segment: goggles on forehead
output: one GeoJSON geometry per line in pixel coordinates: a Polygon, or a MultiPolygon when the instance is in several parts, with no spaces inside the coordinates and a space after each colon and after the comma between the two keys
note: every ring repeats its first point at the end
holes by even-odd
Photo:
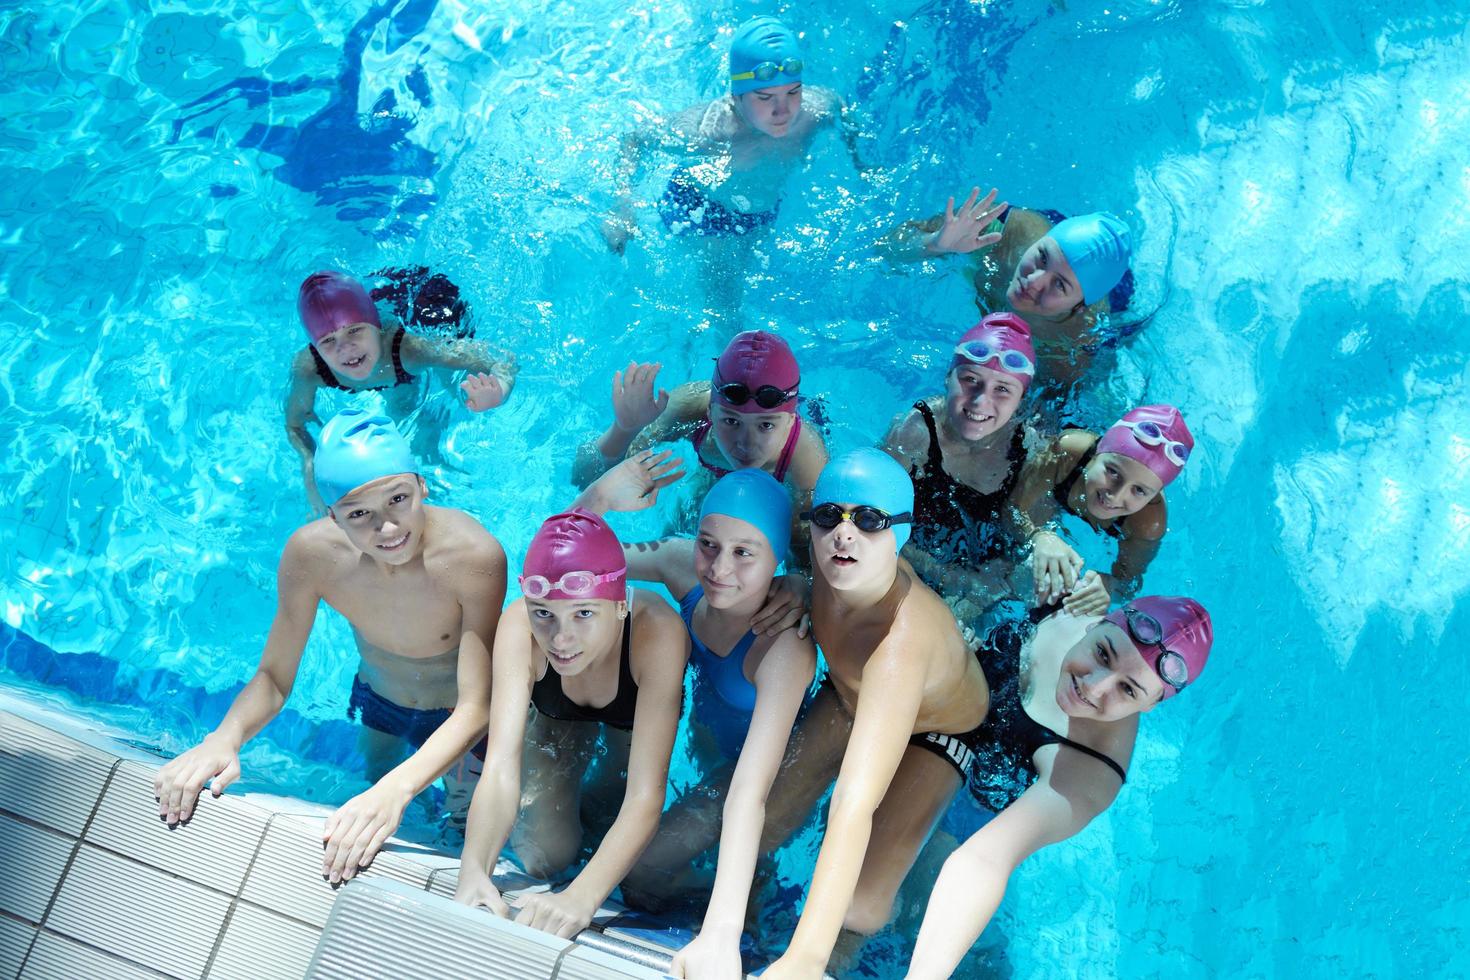
{"type": "Polygon", "coordinates": [[[997,361],[1002,369],[1013,374],[1023,375],[1029,378],[1034,377],[1035,367],[1034,362],[1019,350],[1002,350],[983,340],[977,339],[957,345],[954,351],[955,355],[977,364],[984,364],[991,361],[997,361]]]}
{"type": "Polygon", "coordinates": [[[540,575],[520,576],[518,580],[522,593],[528,598],[543,599],[553,591],[558,591],[572,598],[587,596],[600,584],[616,581],[625,575],[626,568],[603,574],[597,574],[590,571],[570,571],[563,574],[555,583],[540,575]]]}
{"type": "Polygon", "coordinates": [[[797,395],[799,388],[799,383],[788,389],[782,389],[770,384],[761,385],[753,391],[746,384],[738,382],[726,383],[721,381],[717,368],[713,388],[723,401],[732,406],[741,406],[753,400],[758,407],[766,409],[775,409],[797,395]]]}
{"type": "Polygon", "coordinates": [[[1158,647],[1160,653],[1155,664],[1155,670],[1163,681],[1173,687],[1176,692],[1182,691],[1189,683],[1189,671],[1187,663],[1182,655],[1164,646],[1164,629],[1155,617],[1129,605],[1123,611],[1129,634],[1136,643],[1158,647]]]}
{"type": "Polygon", "coordinates": [[[779,74],[784,74],[798,79],[801,74],[803,63],[800,59],[790,58],[778,63],[769,61],[758,64],[748,71],[730,75],[730,81],[744,81],[748,80],[765,81],[771,81],[779,74]]]}
{"type": "Polygon", "coordinates": [[[869,533],[881,531],[898,524],[912,523],[911,511],[891,515],[881,509],[866,505],[859,505],[847,512],[837,503],[824,503],[800,515],[800,519],[808,521],[820,528],[827,530],[835,528],[845,520],[850,520],[858,530],[869,533]]]}
{"type": "Polygon", "coordinates": [[[1183,467],[1190,456],[1190,447],[1180,442],[1170,440],[1158,423],[1151,421],[1120,421],[1116,425],[1129,429],[1137,442],[1145,446],[1163,446],[1162,450],[1167,459],[1176,466],[1183,467]]]}

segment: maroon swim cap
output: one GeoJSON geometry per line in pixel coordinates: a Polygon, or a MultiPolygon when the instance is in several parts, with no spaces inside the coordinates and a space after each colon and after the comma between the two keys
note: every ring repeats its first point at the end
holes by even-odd
{"type": "Polygon", "coordinates": [[[1169,405],[1148,405],[1132,409],[1103,434],[1096,445],[1096,453],[1115,453],[1142,462],[1166,486],[1179,474],[1193,449],[1194,439],[1177,408],[1169,405]]]}
{"type": "Polygon", "coordinates": [[[798,365],[789,345],[779,337],[766,331],[746,331],[735,335],[718,359],[713,378],[712,397],[724,406],[743,413],[795,412],[800,376],[798,365]],[[775,391],[786,396],[774,405],[775,391]]]}
{"type": "Polygon", "coordinates": [[[972,363],[1007,374],[1025,388],[1035,377],[1036,359],[1030,325],[1014,311],[989,314],[961,337],[955,349],[951,369],[963,363],[972,363]]]}
{"type": "Polygon", "coordinates": [[[530,544],[519,581],[523,593],[531,598],[556,600],[563,599],[604,599],[622,602],[626,597],[626,562],[621,545],[615,533],[601,517],[585,509],[578,507],[549,518],[543,523],[530,544]]]}
{"type": "Polygon", "coordinates": [[[1105,619],[1122,629],[1132,640],[1145,661],[1164,682],[1163,699],[1167,700],[1196,679],[1205,667],[1213,642],[1213,628],[1209,613],[1194,599],[1178,596],[1147,596],[1134,599],[1122,608],[1109,613],[1105,619]]]}
{"type": "Polygon", "coordinates": [[[298,313],[313,345],[328,334],[354,323],[368,323],[381,328],[381,322],[376,308],[363,286],[354,279],[338,272],[325,271],[312,274],[302,283],[298,295],[298,313]]]}

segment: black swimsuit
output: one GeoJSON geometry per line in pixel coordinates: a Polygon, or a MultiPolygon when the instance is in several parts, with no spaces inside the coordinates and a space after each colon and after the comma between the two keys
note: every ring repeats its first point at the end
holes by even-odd
{"type": "Polygon", "coordinates": [[[564,721],[601,723],[627,731],[633,730],[637,695],[637,686],[632,676],[630,666],[630,639],[632,615],[630,611],[624,622],[618,688],[613,700],[601,707],[584,706],[569,699],[563,691],[560,677],[548,662],[545,675],[534,683],[531,699],[539,713],[551,718],[564,721]]]}
{"type": "Polygon", "coordinates": [[[913,406],[923,417],[929,436],[929,446],[926,462],[911,469],[915,492],[913,539],[916,545],[942,562],[963,564],[976,567],[1010,552],[1009,543],[1000,531],[999,522],[1007,501],[1015,486],[1026,458],[1023,426],[1017,426],[1007,452],[1008,469],[999,487],[987,494],[956,480],[945,471],[934,415],[926,402],[920,401],[913,406]]]}
{"type": "Polygon", "coordinates": [[[1039,777],[1033,758],[1036,751],[1045,745],[1058,744],[1070,747],[1103,762],[1126,783],[1126,772],[1117,762],[1099,751],[1057,733],[1038,722],[1026,713],[1021,696],[1020,657],[1022,647],[1040,621],[1061,607],[1057,603],[1032,611],[1027,621],[1003,623],[976,651],[990,687],[990,710],[980,730],[981,737],[972,743],[976,758],[970,781],[971,792],[980,804],[997,813],[1015,801],[1039,777]]]}
{"type": "MultiPolygon", "coordinates": [[[[1077,479],[1094,457],[1096,442],[1083,455],[1069,474],[1053,487],[1053,496],[1062,509],[1075,516],[1081,516],[1071,507],[1070,498],[1077,479]]],[[[1124,535],[1117,519],[1099,527],[1101,531],[1115,538],[1120,538],[1124,535]]]]}
{"type": "MultiPolygon", "coordinates": [[[[319,379],[324,387],[346,391],[381,391],[391,386],[381,386],[370,388],[353,388],[340,383],[331,369],[313,345],[308,345],[308,349],[311,353],[319,379]]],[[[414,382],[417,378],[407,372],[401,360],[401,347],[406,330],[400,328],[394,337],[391,346],[391,356],[394,369],[394,387],[414,382]]]]}

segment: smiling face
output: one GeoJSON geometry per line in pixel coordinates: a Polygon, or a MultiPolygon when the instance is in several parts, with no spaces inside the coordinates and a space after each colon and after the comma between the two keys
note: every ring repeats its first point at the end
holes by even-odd
{"type": "Polygon", "coordinates": [[[718,399],[711,399],[709,414],[716,443],[726,458],[737,468],[757,468],[773,470],[787,439],[795,416],[789,412],[743,413],[720,404],[718,399]]]}
{"type": "Polygon", "coordinates": [[[745,521],[724,514],[709,514],[701,521],[695,543],[695,570],[709,606],[718,609],[728,608],[753,598],[764,599],[779,562],[764,536],[755,526],[745,521]]]}
{"type": "Polygon", "coordinates": [[[567,599],[532,599],[528,597],[525,601],[533,637],[538,647],[546,654],[551,668],[563,677],[581,674],[616,648],[628,609],[626,602],[589,598],[567,599]]]}
{"type": "Polygon", "coordinates": [[[1117,453],[1098,453],[1083,472],[1086,511],[1096,520],[1109,521],[1119,519],[1138,512],[1158,495],[1162,488],[1160,478],[1141,462],[1117,453]]]}
{"type": "Polygon", "coordinates": [[[949,372],[946,385],[946,409],[950,427],[964,441],[976,441],[995,432],[1010,421],[1019,405],[1024,389],[1013,376],[984,366],[963,361],[949,372]]]}
{"type": "Polygon", "coordinates": [[[780,138],[788,134],[801,109],[802,97],[802,83],[796,83],[759,89],[735,97],[735,102],[743,119],[754,129],[771,137],[780,138]]]}
{"type": "Polygon", "coordinates": [[[403,565],[421,553],[427,517],[424,507],[426,489],[422,481],[414,474],[398,474],[372,481],[346,495],[329,509],[329,513],[354,546],[370,557],[389,565],[403,565]]]}
{"type": "Polygon", "coordinates": [[[343,376],[356,380],[364,380],[372,374],[378,363],[382,352],[381,332],[379,328],[367,322],[358,322],[340,328],[322,336],[314,345],[321,356],[334,371],[343,376]]]}
{"type": "Polygon", "coordinates": [[[1020,258],[1006,294],[1006,301],[1015,312],[1058,320],[1067,319],[1083,302],[1082,290],[1068,260],[1052,237],[1046,236],[1034,243],[1020,258]]]}
{"type": "Polygon", "coordinates": [[[1117,721],[1139,713],[1146,713],[1161,701],[1164,688],[1163,682],[1143,658],[1125,630],[1107,621],[1102,621],[1088,631],[1068,652],[1062,662],[1055,693],[1057,705],[1071,717],[1099,721],[1117,721]]]}
{"type": "MultiPolygon", "coordinates": [[[[829,585],[837,591],[862,589],[891,581],[897,565],[896,541],[892,527],[876,532],[863,532],[849,519],[844,519],[831,529],[823,529],[814,522],[810,524],[813,563],[829,585]]],[[[851,512],[858,504],[852,502],[838,503],[844,512],[851,512]]]]}

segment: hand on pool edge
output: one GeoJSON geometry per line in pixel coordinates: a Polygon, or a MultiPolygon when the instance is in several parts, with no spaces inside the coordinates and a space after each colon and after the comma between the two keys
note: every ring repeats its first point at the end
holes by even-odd
{"type": "Polygon", "coordinates": [[[323,831],[323,854],[322,874],[333,884],[349,880],[371,863],[386,840],[399,826],[404,810],[412,798],[381,782],[347,802],[327,819],[323,831]]]}
{"type": "Polygon", "coordinates": [[[596,906],[580,901],[572,892],[572,885],[561,892],[545,892],[526,896],[515,918],[516,922],[557,936],[564,939],[572,939],[589,925],[597,910],[596,906]]]}
{"type": "Polygon", "coordinates": [[[510,919],[510,908],[490,877],[484,872],[461,865],[458,881],[453,901],[471,907],[480,907],[502,918],[510,919]]]}
{"type": "Polygon", "coordinates": [[[238,750],[218,735],[212,732],[199,744],[164,765],[155,776],[154,791],[159,807],[159,815],[172,827],[189,820],[193,815],[200,794],[208,782],[212,795],[216,798],[241,775],[238,750]]]}
{"type": "Polygon", "coordinates": [[[675,954],[670,967],[670,974],[679,980],[742,980],[744,973],[740,955],[740,933],[737,928],[733,933],[704,928],[694,939],[675,954]]]}

